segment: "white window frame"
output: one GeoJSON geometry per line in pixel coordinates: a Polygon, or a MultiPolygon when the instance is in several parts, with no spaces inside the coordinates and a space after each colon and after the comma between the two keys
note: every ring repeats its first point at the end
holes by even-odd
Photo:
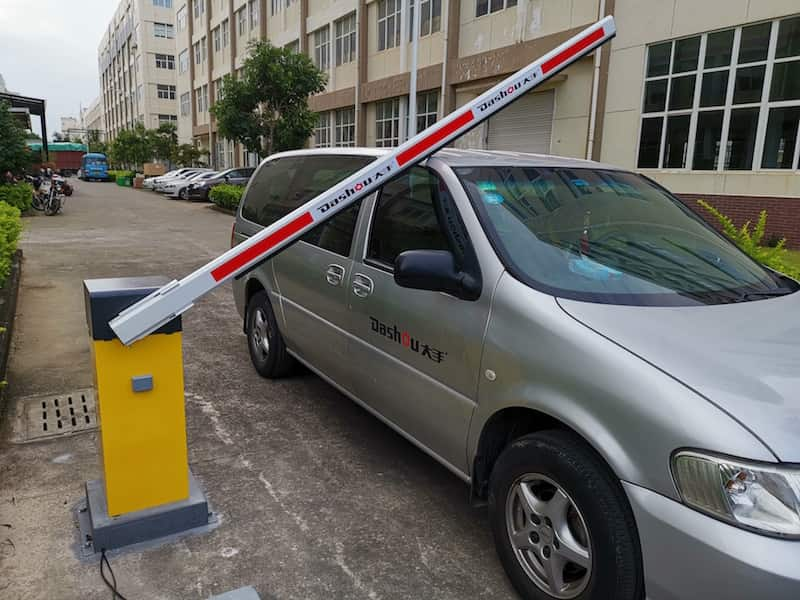
{"type": "Polygon", "coordinates": [[[157,69],[175,70],[175,56],[170,54],[165,54],[155,53],[155,65],[157,69]]]}
{"type": "Polygon", "coordinates": [[[377,5],[377,50],[382,51],[399,46],[401,42],[401,0],[378,0],[377,5]]]}
{"type": "Polygon", "coordinates": [[[195,0],[193,5],[194,9],[194,17],[196,21],[201,15],[202,16],[205,10],[204,0],[195,0]]]}
{"type": "Polygon", "coordinates": [[[218,54],[221,50],[221,33],[219,25],[218,27],[214,28],[212,32],[214,52],[218,54]]]}
{"type": "Polygon", "coordinates": [[[355,61],[357,56],[357,31],[356,12],[353,12],[334,22],[335,40],[335,63],[337,67],[355,61]]]}
{"type": "Polygon", "coordinates": [[[259,0],[249,0],[247,7],[248,9],[248,15],[249,29],[254,32],[259,26],[260,15],[259,12],[259,0]]]}
{"type": "Polygon", "coordinates": [[[435,123],[438,119],[438,113],[440,92],[436,90],[426,92],[417,94],[417,134],[435,123]]]}
{"type": "Polygon", "coordinates": [[[159,125],[165,123],[177,123],[178,118],[176,115],[166,114],[157,114],[157,118],[159,125]]]}
{"type": "Polygon", "coordinates": [[[181,74],[188,72],[189,68],[189,49],[185,49],[178,55],[178,73],[181,74]]]}
{"type": "Polygon", "coordinates": [[[237,11],[238,33],[241,38],[247,33],[247,18],[246,7],[242,7],[237,11]]]}
{"type": "Polygon", "coordinates": [[[328,71],[330,64],[330,28],[328,24],[311,33],[313,39],[314,49],[313,57],[314,63],[320,71],[328,71]]]}
{"type": "Polygon", "coordinates": [[[331,147],[331,111],[327,111],[318,113],[318,119],[313,131],[313,139],[314,137],[313,147],[318,148],[324,148],[331,147]]]}
{"type": "Polygon", "coordinates": [[[400,144],[400,98],[396,97],[382,101],[376,102],[375,108],[376,114],[375,122],[376,128],[376,134],[375,143],[376,147],[394,147],[400,144]],[[387,123],[389,124],[390,136],[383,135],[387,123]]]}
{"type": "Polygon", "coordinates": [[[517,0],[476,0],[475,18],[499,12],[508,8],[514,7],[518,4],[517,0]]]}
{"type": "Polygon", "coordinates": [[[153,4],[154,7],[167,8],[172,8],[173,6],[172,0],[153,0],[152,4],[153,4]]]}
{"type": "Polygon", "coordinates": [[[351,107],[336,110],[334,114],[334,145],[338,147],[355,147],[355,107],[351,107]]]}
{"type": "Polygon", "coordinates": [[[190,91],[180,95],[180,116],[189,116],[190,114],[191,96],[190,91]]]}
{"type": "Polygon", "coordinates": [[[176,19],[177,31],[181,32],[187,29],[187,8],[185,4],[176,12],[176,19]]]}
{"type": "Polygon", "coordinates": [[[155,38],[164,39],[174,39],[175,36],[174,27],[172,24],[157,22],[153,22],[153,28],[155,38]]]}
{"type": "Polygon", "coordinates": [[[779,58],[775,58],[780,22],[800,15],[790,16],[768,21],[771,25],[767,56],[764,60],[739,63],[739,57],[742,29],[763,23],[756,22],[700,34],[700,46],[696,70],[672,74],[672,67],[675,57],[676,42],[698,36],[688,36],[649,45],[645,55],[642,92],[639,106],[641,111],[637,135],[636,156],[637,170],[663,170],[700,173],[728,172],[743,173],[759,171],[786,173],[800,170],[800,121],[795,136],[795,146],[790,168],[762,167],[769,115],[772,109],[800,107],[800,99],[773,101],[769,100],[774,64],[800,61],[800,55],[779,58]],[[726,169],[730,151],[729,131],[732,111],[749,108],[759,109],[751,166],[746,169],[726,169]],[[693,170],[698,117],[701,113],[723,111],[723,117],[715,169],[693,170]],[[690,115],[690,121],[683,167],[665,167],[667,127],[668,117],[690,115]],[[737,69],[765,66],[764,78],[760,101],[747,103],[733,104],[737,69]],[[661,118],[661,128],[658,167],[638,167],[643,121],[652,118],[661,118]],[[705,68],[708,35],[729,30],[734,30],[730,65],[705,68]],[[700,107],[703,74],[726,71],[729,75],[724,105],[700,107]],[[669,106],[672,82],[675,78],[695,75],[695,86],[692,106],[688,109],[670,110],[669,106]],[[647,77],[649,49],[666,42],[672,42],[668,71],[666,75],[647,77]],[[663,111],[644,112],[644,104],[648,82],[667,79],[665,107],[663,111]]]}
{"type": "MultiPolygon", "coordinates": [[[[442,0],[421,0],[421,5],[422,9],[420,25],[420,38],[428,36],[441,30],[442,0]],[[438,21],[434,20],[438,17],[438,21]]],[[[414,11],[415,9],[415,0],[409,0],[409,40],[413,40],[414,11]]]]}
{"type": "Polygon", "coordinates": [[[157,98],[164,100],[176,100],[176,86],[169,84],[157,84],[157,98]]]}
{"type": "Polygon", "coordinates": [[[229,46],[229,20],[227,19],[223,20],[220,26],[221,29],[222,45],[223,50],[229,46]]]}

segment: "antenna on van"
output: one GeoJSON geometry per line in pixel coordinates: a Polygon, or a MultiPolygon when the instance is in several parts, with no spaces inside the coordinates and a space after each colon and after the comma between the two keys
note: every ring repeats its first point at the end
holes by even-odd
{"type": "Polygon", "coordinates": [[[521,69],[472,101],[402,144],[391,153],[374,161],[349,177],[179,281],[175,280],[123,311],[108,324],[124,344],[129,345],[149,334],[193,306],[194,301],[231,278],[242,275],[269,258],[313,228],[377,189],[386,181],[422,161],[447,144],[460,137],[554,75],[614,37],[616,29],[613,17],[609,16],[590,26],[540,58],[521,69]]]}

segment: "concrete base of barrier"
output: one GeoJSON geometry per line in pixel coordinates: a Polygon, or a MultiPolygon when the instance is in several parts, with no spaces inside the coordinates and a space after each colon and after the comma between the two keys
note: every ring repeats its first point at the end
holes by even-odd
{"type": "Polygon", "coordinates": [[[86,483],[86,506],[80,508],[80,519],[81,538],[85,547],[91,546],[95,552],[115,549],[177,534],[208,526],[212,515],[209,509],[207,500],[200,484],[190,472],[189,477],[189,499],[114,517],[108,515],[104,486],[102,480],[94,480],[86,483]]]}

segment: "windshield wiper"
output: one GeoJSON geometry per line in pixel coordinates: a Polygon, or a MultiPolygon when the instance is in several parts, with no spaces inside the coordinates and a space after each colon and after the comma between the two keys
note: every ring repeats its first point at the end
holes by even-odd
{"type": "Polygon", "coordinates": [[[773,297],[778,297],[790,294],[796,291],[788,288],[781,287],[776,289],[768,290],[744,292],[738,295],[736,301],[747,301],[773,297]]]}

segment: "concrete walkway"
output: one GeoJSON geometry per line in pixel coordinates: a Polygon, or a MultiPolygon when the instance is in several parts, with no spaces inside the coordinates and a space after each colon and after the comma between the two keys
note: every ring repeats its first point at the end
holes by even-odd
{"type": "MultiPolygon", "coordinates": [[[[185,373],[190,461],[222,523],[213,532],[143,551],[122,553],[111,558],[121,593],[128,599],[202,598],[251,584],[264,599],[313,598],[506,598],[514,597],[496,558],[484,511],[468,507],[466,485],[312,374],[270,383],[252,370],[228,285],[202,299],[184,318],[185,373]]],[[[167,200],[157,195],[106,184],[77,182],[76,195],[68,199],[63,216],[26,218],[22,246],[25,257],[9,374],[8,403],[0,428],[0,599],[106,599],[111,596],[100,579],[98,564],[79,561],[71,509],[83,497],[83,483],[100,475],[97,433],[92,431],[47,441],[23,443],[14,418],[26,397],[93,386],[81,284],[84,278],[162,274],[178,278],[228,248],[232,218],[201,205],[167,200]]]]}

